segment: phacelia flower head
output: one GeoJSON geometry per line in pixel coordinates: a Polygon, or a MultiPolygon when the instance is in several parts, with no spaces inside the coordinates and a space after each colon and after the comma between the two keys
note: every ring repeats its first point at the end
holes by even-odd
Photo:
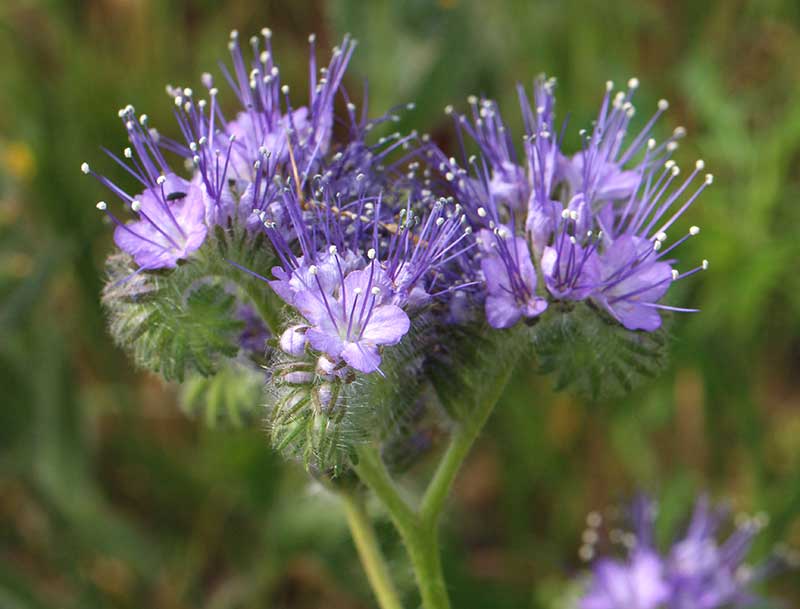
{"type": "Polygon", "coordinates": [[[329,194],[329,188],[322,187],[316,200],[306,200],[299,191],[286,187],[274,210],[287,218],[293,230],[289,235],[263,210],[258,217],[281,263],[271,271],[274,279],[264,278],[274,290],[302,318],[281,338],[281,346],[287,354],[297,356],[308,346],[334,364],[340,362],[364,374],[379,370],[382,348],[396,344],[410,331],[410,317],[423,308],[445,300],[460,287],[471,287],[473,283],[456,283],[450,269],[456,259],[472,248],[471,231],[464,229],[457,207],[444,201],[432,203],[427,216],[417,216],[409,200],[402,208],[392,201],[363,194],[351,202],[329,194]]]}
{"type": "MultiPolygon", "coordinates": [[[[754,539],[767,520],[763,514],[752,518],[740,518],[727,536],[722,531],[731,528],[726,509],[713,507],[706,496],[698,500],[687,529],[666,549],[657,548],[654,539],[656,513],[655,504],[642,497],[632,506],[633,531],[612,530],[610,537],[624,547],[623,558],[604,557],[594,561],[590,582],[580,602],[580,609],[725,609],[748,606],[758,600],[753,587],[780,564],[777,558],[759,566],[749,566],[745,561],[754,539]]],[[[581,554],[587,560],[594,556],[602,520],[599,514],[593,513],[589,517],[581,554]]]]}
{"type": "Polygon", "coordinates": [[[273,57],[270,29],[262,29],[262,36],[250,38],[252,58],[248,61],[240,47],[238,31],[230,34],[231,67],[222,66],[223,76],[241,104],[231,117],[224,114],[219,99],[221,95],[210,72],[201,76],[203,96],[190,87],[167,86],[181,137],[175,139],[155,129],[146,114],[138,116],[130,105],[119,111],[130,143],[122,158],[106,151],[142,188],[132,195],[90,168],[88,162],[81,165],[82,172],[93,175],[111,191],[134,216],[133,222],[118,218],[104,200],[97,205],[116,225],[115,242],[122,251],[131,255],[143,271],[175,267],[179,261],[188,259],[201,247],[213,226],[241,226],[252,232],[260,230],[259,214],[265,212],[289,235],[294,229],[288,217],[280,217],[280,206],[274,203],[288,183],[310,200],[324,191],[345,198],[379,194],[399,175],[399,167],[417,153],[414,149],[390,161],[388,156],[396,150],[408,150],[417,136],[386,135],[373,144],[367,143],[367,134],[380,124],[398,119],[394,111],[372,120],[352,103],[343,86],[344,75],[356,44],[349,36],[332,53],[329,65],[318,68],[314,35],[310,36],[309,97],[305,103],[295,106],[273,57]],[[166,153],[178,157],[190,172],[184,177],[166,161],[166,153]],[[337,98],[343,98],[347,112],[335,118],[334,105],[337,98]],[[333,127],[335,122],[341,127],[335,137],[333,127]]]}
{"type": "Polygon", "coordinates": [[[447,113],[454,115],[462,153],[460,161],[437,149],[433,155],[443,184],[463,206],[472,229],[493,235],[494,250],[484,247],[475,256],[486,281],[486,316],[493,327],[507,327],[524,317],[534,317],[545,311],[548,300],[588,301],[601,308],[627,329],[653,331],[661,326],[661,310],[689,311],[660,303],[673,282],[707,268],[707,261],[683,273],[675,268],[674,250],[700,229],[692,226],[686,235],[670,242],[668,233],[705,188],[714,181],[710,174],[703,175],[704,163],[700,160],[685,181],[675,181],[680,171],[671,157],[685,131],[680,127],[660,145],[652,136],[653,126],[669,105],[663,100],[641,130],[630,136],[638,80],[631,78],[626,89],[616,92],[609,82],[591,132],[580,131],[582,149],[570,156],[562,151],[562,128],[555,121],[555,80],[542,77],[535,80],[532,100],[520,86],[519,95],[525,132],[522,137],[523,158],[517,156],[512,138],[494,100],[470,98],[471,115],[458,115],[448,106],[447,113]],[[479,154],[468,156],[469,139],[479,154]],[[497,313],[499,302],[505,310],[501,316],[497,313]],[[508,244],[500,248],[499,238],[508,244]]]}

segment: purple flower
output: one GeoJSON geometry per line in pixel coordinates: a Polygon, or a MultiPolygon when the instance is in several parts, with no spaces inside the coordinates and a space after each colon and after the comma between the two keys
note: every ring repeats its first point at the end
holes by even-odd
{"type": "MultiPolygon", "coordinates": [[[[205,220],[206,207],[203,194],[196,185],[171,174],[158,178],[156,183],[130,202],[130,209],[139,216],[139,220],[126,223],[117,222],[114,239],[119,248],[132,256],[139,266],[148,269],[175,267],[178,260],[186,258],[201,246],[207,235],[205,220]]],[[[105,211],[104,204],[99,207],[105,211]]]]}
{"type": "Polygon", "coordinates": [[[540,315],[547,307],[546,300],[536,295],[536,272],[532,263],[526,241],[519,237],[509,237],[507,229],[503,227],[493,232],[486,230],[481,231],[482,248],[486,251],[481,259],[481,267],[486,283],[487,295],[485,305],[487,320],[492,327],[498,329],[512,327],[521,317],[530,318],[540,315]]]}
{"type": "Polygon", "coordinates": [[[629,562],[625,562],[608,559],[599,560],[594,567],[592,582],[590,588],[580,601],[580,609],[659,609],[669,597],[670,590],[664,575],[664,566],[659,556],[648,550],[634,552],[629,562]]]}
{"type": "MultiPolygon", "coordinates": [[[[744,519],[727,539],[720,541],[718,532],[727,519],[726,510],[713,508],[706,496],[697,501],[687,532],[675,542],[664,554],[654,545],[655,507],[643,497],[634,506],[635,527],[633,533],[623,534],[623,539],[628,539],[629,554],[626,560],[598,559],[593,566],[591,583],[581,600],[581,609],[730,609],[744,607],[758,600],[751,590],[752,585],[769,574],[778,562],[767,563],[761,567],[749,568],[744,562],[754,539],[763,524],[764,517],[744,519]]],[[[595,530],[590,538],[599,538],[595,530]]],[[[599,525],[599,518],[589,526],[599,525]]]]}
{"type": "Polygon", "coordinates": [[[593,299],[628,329],[652,331],[658,329],[661,323],[657,302],[667,291],[673,280],[672,268],[668,263],[660,261],[653,242],[634,236],[625,235],[612,242],[599,257],[600,279],[595,288],[593,299]]]}
{"type": "Polygon", "coordinates": [[[563,158],[559,168],[574,193],[584,193],[594,200],[604,201],[609,200],[619,200],[628,198],[638,186],[640,181],[640,176],[637,171],[629,170],[623,170],[617,163],[599,157],[599,152],[594,156],[589,152],[579,152],[570,159],[563,158]]]}
{"type": "Polygon", "coordinates": [[[239,343],[242,349],[253,354],[263,355],[266,347],[266,343],[270,336],[270,333],[261,317],[251,305],[243,304],[237,308],[237,317],[244,322],[245,326],[239,336],[239,343]]]}
{"type": "Polygon", "coordinates": [[[556,245],[545,247],[541,259],[542,272],[549,292],[556,298],[570,300],[582,300],[588,297],[595,289],[598,283],[600,275],[600,265],[594,244],[590,244],[584,247],[563,236],[556,245]]]}
{"type": "MultiPolygon", "coordinates": [[[[410,329],[410,321],[406,313],[399,307],[390,303],[391,289],[389,280],[385,273],[373,262],[367,268],[350,272],[329,294],[320,281],[316,287],[296,294],[294,300],[298,309],[311,325],[306,332],[306,337],[311,347],[333,358],[340,358],[357,370],[367,373],[377,370],[381,362],[379,346],[397,344],[410,329]]],[[[309,273],[312,278],[316,278],[317,268],[312,266],[309,273]]]]}

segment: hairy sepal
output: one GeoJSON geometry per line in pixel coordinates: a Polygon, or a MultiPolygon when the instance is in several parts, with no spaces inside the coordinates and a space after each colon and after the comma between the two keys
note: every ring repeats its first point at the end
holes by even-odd
{"type": "Polygon", "coordinates": [[[554,373],[556,389],[570,389],[586,399],[599,400],[620,398],[634,389],[643,382],[656,376],[665,368],[668,358],[668,334],[664,326],[653,332],[628,330],[605,313],[586,303],[553,303],[533,330],[533,341],[540,372],[554,373]]]}
{"type": "Polygon", "coordinates": [[[196,373],[205,376],[213,375],[224,362],[236,356],[239,351],[238,337],[245,324],[236,316],[236,307],[243,303],[252,304],[269,325],[277,316],[280,306],[268,285],[236,267],[233,263],[266,275],[274,264],[274,254],[263,236],[249,236],[242,229],[217,227],[191,259],[180,263],[176,268],[154,271],[139,271],[128,254],[117,253],[109,257],[107,264],[107,282],[102,294],[102,302],[108,313],[110,330],[116,343],[130,353],[137,365],[161,374],[165,379],[183,381],[187,374],[196,373]]]}
{"type": "Polygon", "coordinates": [[[322,373],[319,363],[321,354],[308,349],[302,357],[295,357],[276,351],[267,366],[270,376],[267,386],[269,427],[273,446],[287,458],[301,461],[313,473],[337,477],[343,474],[354,460],[357,446],[373,442],[384,442],[412,432],[423,384],[422,370],[431,335],[427,318],[423,313],[412,317],[411,330],[400,343],[383,349],[380,372],[364,374],[343,365],[332,374],[322,373]]]}

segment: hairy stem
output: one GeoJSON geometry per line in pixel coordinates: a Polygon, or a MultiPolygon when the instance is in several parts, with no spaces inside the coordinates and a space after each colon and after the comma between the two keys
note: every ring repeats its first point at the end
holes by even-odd
{"type": "Polygon", "coordinates": [[[406,547],[415,575],[424,609],[451,609],[441,562],[438,531],[441,515],[455,479],[465,459],[493,410],[511,376],[512,370],[510,366],[502,374],[494,386],[457,426],[452,433],[450,441],[425,492],[418,510],[411,506],[403,496],[386,468],[377,450],[371,446],[364,446],[358,449],[359,462],[354,468],[362,482],[373,491],[386,508],[406,547]]]}
{"type": "Polygon", "coordinates": [[[349,492],[340,493],[344,506],[353,540],[370,584],[381,609],[403,609],[401,604],[387,565],[382,554],[371,523],[360,497],[349,492]]]}

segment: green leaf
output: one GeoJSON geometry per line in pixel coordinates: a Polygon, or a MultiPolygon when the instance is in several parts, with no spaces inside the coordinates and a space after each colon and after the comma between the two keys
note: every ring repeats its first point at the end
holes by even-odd
{"type": "Polygon", "coordinates": [[[269,288],[265,283],[234,266],[231,261],[265,275],[274,263],[274,257],[261,236],[253,238],[235,229],[225,230],[218,227],[191,259],[178,265],[175,269],[139,273],[129,255],[119,253],[111,256],[107,262],[108,280],[102,296],[103,303],[109,315],[110,331],[117,344],[128,351],[139,366],[158,372],[168,380],[183,380],[191,371],[206,376],[214,374],[225,360],[235,357],[239,350],[238,337],[245,325],[236,315],[237,306],[244,302],[252,303],[267,324],[272,328],[280,306],[269,288]]]}
{"type": "Polygon", "coordinates": [[[583,397],[594,400],[618,398],[626,394],[648,379],[655,377],[665,368],[667,360],[667,332],[663,327],[654,332],[628,330],[604,313],[585,303],[570,305],[554,303],[542,317],[533,332],[533,340],[540,371],[555,374],[556,389],[569,388],[583,397]]]}
{"type": "Polygon", "coordinates": [[[248,360],[241,358],[225,364],[215,375],[206,377],[200,374],[189,375],[181,386],[181,406],[184,411],[193,416],[202,418],[209,427],[224,425],[235,427],[242,427],[258,419],[261,415],[265,377],[265,372],[248,360]]]}

